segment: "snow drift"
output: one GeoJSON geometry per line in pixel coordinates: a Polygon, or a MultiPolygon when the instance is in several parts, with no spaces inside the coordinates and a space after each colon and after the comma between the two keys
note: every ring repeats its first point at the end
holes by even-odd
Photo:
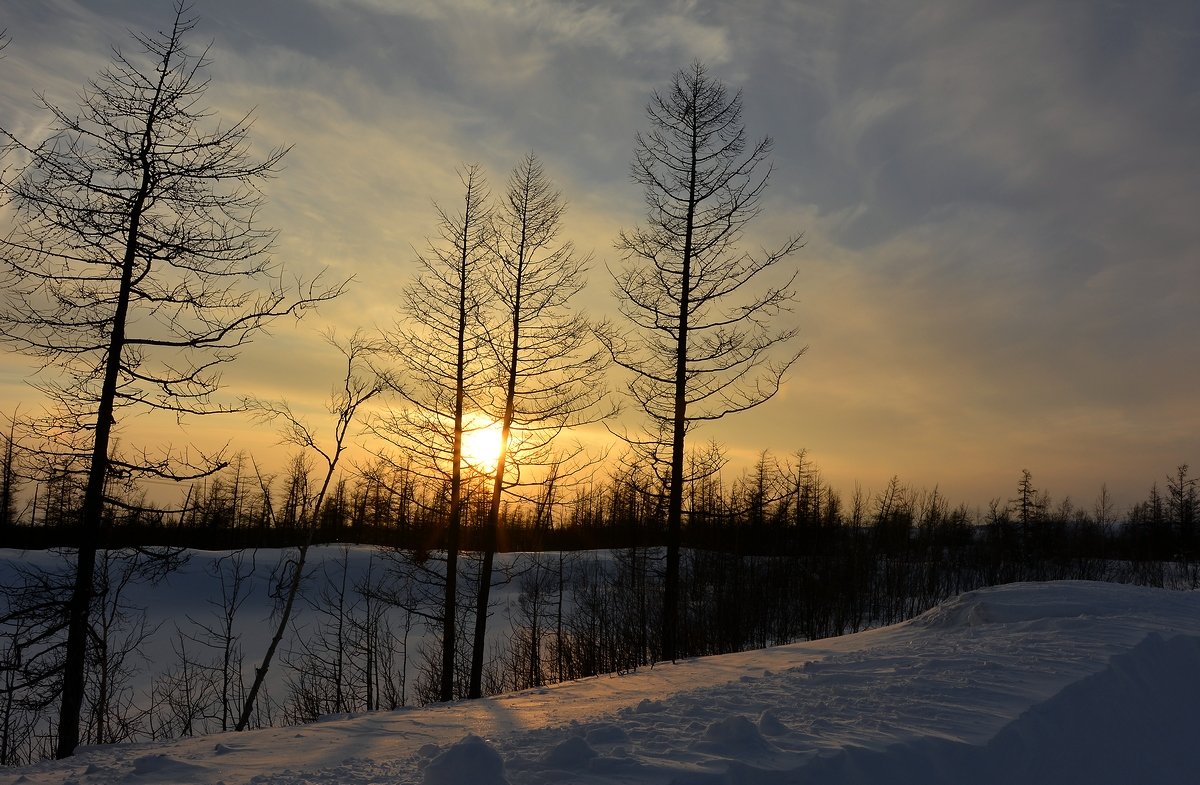
{"type": "Polygon", "coordinates": [[[560,783],[706,785],[836,783],[1188,783],[1197,781],[1200,754],[1200,593],[1081,582],[1007,585],[960,595],[911,622],[840,638],[665,665],[622,676],[607,676],[479,701],[331,719],[311,725],[189,739],[163,744],[118,745],[81,750],[73,759],[0,771],[0,785],[147,783],[298,785],[397,783],[512,785],[560,783]]]}

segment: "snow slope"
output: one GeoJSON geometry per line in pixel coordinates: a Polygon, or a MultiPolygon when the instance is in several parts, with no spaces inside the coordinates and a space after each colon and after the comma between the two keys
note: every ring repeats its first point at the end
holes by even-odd
{"type": "Polygon", "coordinates": [[[1200,594],[1097,583],[1015,584],[967,593],[907,623],[845,637],[734,655],[686,661],[620,676],[606,676],[490,699],[421,709],[334,718],[308,726],[218,735],[164,743],[87,748],[71,759],[0,771],[0,785],[88,785],[103,783],[173,783],[307,785],[390,783],[464,784],[596,783],[701,785],[835,783],[1196,783],[1200,777],[1200,594]]]}

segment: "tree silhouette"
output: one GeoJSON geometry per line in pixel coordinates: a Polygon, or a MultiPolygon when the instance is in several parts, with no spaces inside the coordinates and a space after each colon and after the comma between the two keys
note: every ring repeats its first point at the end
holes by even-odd
{"type": "Polygon", "coordinates": [[[17,458],[17,444],[15,430],[16,420],[15,415],[9,418],[9,427],[7,433],[0,434],[0,529],[17,524],[16,499],[20,489],[21,480],[18,475],[17,458]]]}
{"type": "Polygon", "coordinates": [[[464,507],[463,436],[473,428],[471,410],[480,410],[479,397],[492,371],[480,314],[488,295],[483,284],[483,268],[487,258],[490,229],[487,187],[480,166],[471,164],[459,171],[464,191],[460,211],[451,213],[437,206],[440,235],[418,259],[420,270],[403,292],[402,312],[405,319],[385,341],[387,351],[397,360],[396,389],[401,405],[373,423],[372,433],[399,449],[401,454],[421,463],[427,479],[448,481],[450,500],[445,527],[446,566],[442,615],[442,650],[439,696],[443,702],[454,698],[459,533],[464,507]]]}
{"type": "Polygon", "coordinates": [[[1033,525],[1039,521],[1043,512],[1037,498],[1037,490],[1033,487],[1031,471],[1023,468],[1021,478],[1018,482],[1018,497],[1009,501],[1014,508],[1020,525],[1021,546],[1024,555],[1028,555],[1033,545],[1033,525]]]}
{"type": "Polygon", "coordinates": [[[636,137],[632,177],[643,189],[647,210],[646,224],[620,234],[617,246],[624,254],[625,266],[613,273],[621,314],[634,326],[631,334],[608,331],[602,337],[616,362],[634,373],[629,392],[650,419],[651,428],[641,437],[630,437],[631,444],[648,453],[668,487],[668,539],[664,604],[663,657],[676,659],[679,550],[685,467],[685,436],[692,424],[751,409],[775,396],[787,371],[804,351],[787,348],[797,330],[772,327],[772,320],[791,305],[794,274],[752,291],[771,269],[802,245],[795,236],[776,249],[756,256],[737,249],[747,224],[760,213],[760,201],[772,168],[764,164],[772,144],[768,137],[749,145],[743,124],[741,92],[732,94],[698,62],[676,73],[667,91],[654,93],[646,109],[650,130],[636,137]]]}
{"type": "Polygon", "coordinates": [[[361,332],[356,332],[348,339],[340,342],[333,333],[327,334],[327,341],[344,356],[344,373],[339,387],[334,387],[326,408],[335,420],[329,439],[319,438],[317,430],[296,413],[286,402],[254,399],[247,402],[263,422],[280,422],[284,441],[319,456],[324,465],[320,485],[312,499],[305,499],[307,535],[297,552],[274,634],[259,666],[255,668],[255,677],[247,694],[235,728],[238,732],[246,729],[253,715],[258,694],[269,670],[275,653],[286,631],[302,582],[309,549],[327,501],[331,483],[349,443],[350,430],[361,409],[383,392],[387,385],[387,379],[376,374],[370,367],[370,359],[379,348],[361,332]]]}
{"type": "Polygon", "coordinates": [[[478,591],[468,697],[480,697],[492,568],[502,499],[505,488],[525,482],[518,472],[564,462],[564,456],[551,454],[553,440],[565,430],[609,415],[596,406],[607,394],[602,380],[607,358],[594,341],[590,322],[570,308],[570,300],[583,288],[586,259],[576,259],[573,243],[559,241],[564,202],[547,177],[538,158],[530,152],[513,168],[505,195],[493,212],[489,287],[496,297],[492,310],[497,325],[488,334],[498,372],[495,399],[487,406],[501,426],[501,449],[493,475],[486,524],[486,539],[478,591]]]}
{"type": "Polygon", "coordinates": [[[35,386],[47,396],[51,407],[39,430],[55,448],[85,456],[86,468],[76,580],[70,602],[57,754],[65,758],[77,745],[98,530],[107,504],[105,485],[112,477],[155,476],[176,479],[212,472],[222,465],[220,455],[192,466],[172,455],[119,459],[111,449],[120,411],[145,406],[182,415],[229,411],[215,400],[221,365],[236,358],[239,349],[273,318],[298,313],[341,292],[342,285],[324,286],[319,279],[285,287],[282,270],[265,255],[275,235],[255,222],[262,198],[257,185],[276,170],[287,148],[275,148],[260,159],[250,157],[250,117],[223,124],[205,106],[207,53],[190,54],[183,40],[196,24],[184,3],[177,3],[171,29],[152,35],[132,34],[143,51],[135,56],[115,49],[112,61],[83,90],[75,113],[40,99],[53,118],[53,133],[41,144],[26,144],[5,127],[0,132],[14,156],[23,160],[0,185],[15,213],[15,228],[0,240],[5,272],[0,320],[4,342],[41,362],[35,386]]]}

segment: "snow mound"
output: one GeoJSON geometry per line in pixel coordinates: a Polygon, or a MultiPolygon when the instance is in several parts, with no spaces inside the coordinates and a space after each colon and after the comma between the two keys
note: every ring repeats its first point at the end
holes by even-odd
{"type": "Polygon", "coordinates": [[[989,746],[989,758],[1019,761],[1018,778],[1027,783],[1065,782],[1085,771],[1090,784],[1145,782],[1174,783],[1196,782],[1200,764],[1200,717],[1196,709],[1200,704],[1200,636],[1178,636],[1167,639],[1152,632],[1133,651],[1114,657],[1103,671],[1069,686],[1049,700],[1034,707],[1006,729],[989,746]]]}
{"type": "Polygon", "coordinates": [[[150,782],[156,783],[169,782],[203,782],[211,772],[207,767],[179,760],[164,754],[152,754],[136,758],[133,762],[132,770],[124,780],[131,783],[150,782]]]}
{"type": "Polygon", "coordinates": [[[757,726],[747,718],[739,715],[725,717],[708,725],[701,741],[696,744],[695,748],[733,758],[751,757],[774,751],[774,747],[760,732],[757,726]]]}
{"type": "Polygon", "coordinates": [[[912,626],[936,628],[967,628],[987,625],[1028,623],[1045,625],[1050,620],[1116,616],[1138,612],[1161,602],[1151,588],[1080,581],[1062,581],[1051,583],[1018,583],[966,592],[942,603],[909,622],[912,626]]]}
{"type": "Polygon", "coordinates": [[[479,736],[470,734],[428,762],[423,773],[423,782],[427,785],[464,785],[468,783],[475,785],[508,785],[504,772],[504,763],[498,752],[479,736]]]}
{"type": "Polygon", "coordinates": [[[246,750],[246,745],[223,743],[217,743],[213,749],[214,754],[220,756],[238,753],[246,750]]]}
{"type": "Polygon", "coordinates": [[[757,725],[759,732],[765,736],[781,736],[790,732],[790,729],[780,720],[775,712],[770,709],[765,709],[760,716],[757,725]]]}
{"type": "Polygon", "coordinates": [[[570,771],[586,768],[588,762],[599,755],[584,738],[577,736],[572,736],[554,747],[543,756],[543,762],[553,768],[570,771]]]}
{"type": "Polygon", "coordinates": [[[629,735],[623,727],[613,724],[600,724],[587,731],[585,738],[588,743],[593,746],[602,745],[622,745],[630,743],[629,735]]]}
{"type": "Polygon", "coordinates": [[[1152,632],[1132,650],[1114,657],[1103,670],[1066,686],[1059,693],[1030,708],[983,745],[927,738],[878,750],[851,747],[794,772],[794,785],[873,785],[880,782],[921,783],[925,785],[956,785],[967,782],[979,785],[1087,783],[1091,785],[1123,785],[1134,782],[1193,784],[1200,766],[1200,716],[1194,708],[1200,704],[1200,636],[1181,635],[1168,639],[1152,632]]]}

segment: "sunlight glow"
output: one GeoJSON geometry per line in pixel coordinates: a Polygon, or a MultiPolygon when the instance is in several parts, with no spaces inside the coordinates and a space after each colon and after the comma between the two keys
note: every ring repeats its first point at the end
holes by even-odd
{"type": "Polygon", "coordinates": [[[467,420],[463,437],[462,451],[464,464],[482,473],[489,474],[496,470],[503,448],[501,423],[489,419],[481,415],[474,415],[467,420]]]}

